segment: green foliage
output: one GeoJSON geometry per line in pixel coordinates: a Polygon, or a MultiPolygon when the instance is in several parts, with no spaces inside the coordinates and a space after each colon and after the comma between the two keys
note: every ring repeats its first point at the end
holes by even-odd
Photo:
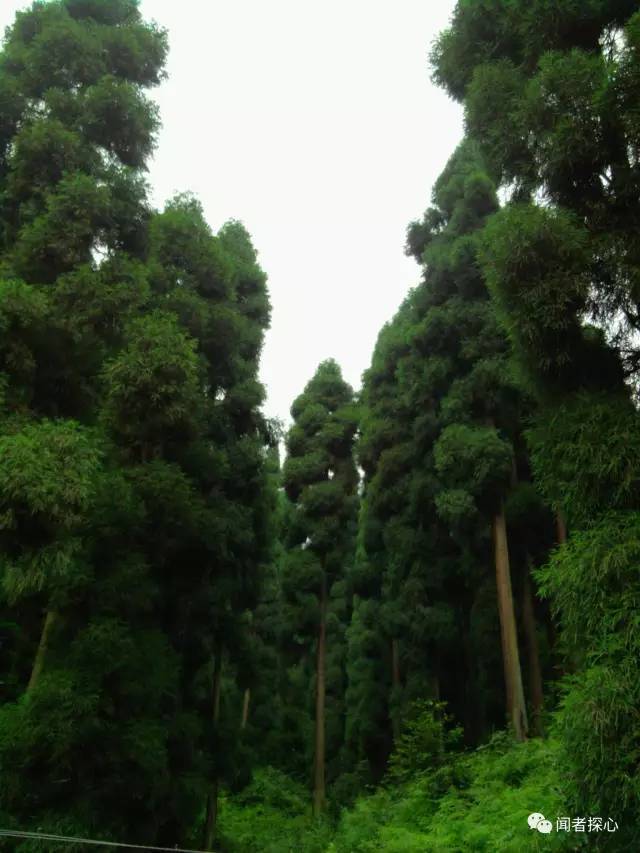
{"type": "Polygon", "coordinates": [[[457,423],[448,427],[444,430],[434,448],[434,458],[436,470],[451,487],[455,488],[464,485],[471,495],[481,497],[488,495],[490,499],[504,490],[510,476],[512,453],[510,446],[496,433],[495,429],[472,427],[457,423]]]}
{"type": "MultiPolygon", "coordinates": [[[[346,694],[353,703],[346,729],[357,739],[352,748],[373,755],[372,776],[378,779],[412,701],[443,696],[464,728],[467,742],[476,743],[487,733],[500,702],[502,675],[497,658],[490,653],[495,605],[487,594],[491,521],[512,486],[514,470],[527,470],[522,444],[523,414],[528,403],[510,357],[507,337],[484,282],[478,258],[486,222],[497,209],[496,193],[476,143],[468,138],[456,150],[433,188],[432,203],[421,222],[410,224],[406,248],[423,266],[423,281],[409,295],[394,319],[380,333],[370,368],[364,376],[359,454],[365,478],[354,586],[359,595],[370,602],[370,611],[361,604],[359,616],[374,612],[384,633],[377,646],[378,665],[351,664],[357,683],[346,694]],[[371,699],[369,718],[361,698],[365,696],[371,699]],[[376,680],[367,687],[365,677],[376,680]]],[[[365,636],[361,622],[352,637],[354,655],[365,636]]]]}
{"type": "MultiPolygon", "coordinates": [[[[430,208],[408,228],[406,250],[421,266],[422,278],[381,333],[357,398],[333,360],[324,361],[293,405],[282,472],[276,447],[283,431],[264,419],[258,366],[272,307],[256,249],[242,222],[230,220],[214,235],[198,199],[179,193],[159,213],[149,208],[146,169],[160,121],[147,90],[163,80],[168,35],[141,17],[138,0],[37,0],[7,29],[0,60],[0,823],[154,845],[245,851],[430,851],[578,849],[581,841],[557,832],[544,839],[526,825],[528,813],[610,815],[620,823],[620,833],[587,840],[600,850],[638,849],[640,596],[637,384],[640,319],[640,13],[632,0],[460,0],[432,53],[435,79],[464,104],[467,135],[434,185],[430,208]],[[542,716],[540,678],[569,672],[545,690],[550,737],[516,744],[502,732],[504,696],[499,617],[511,608],[503,571],[494,582],[489,532],[506,518],[513,593],[534,718],[542,716]],[[314,724],[325,733],[329,813],[338,823],[311,818],[307,792],[314,748],[314,724]],[[551,552],[554,514],[570,538],[551,552]],[[320,674],[326,676],[326,703],[313,712],[320,674]],[[531,594],[530,569],[532,574],[548,606],[531,594]],[[211,823],[220,789],[219,827],[211,823]]],[[[45,849],[27,840],[11,850],[45,849]]]]}
{"type": "Polygon", "coordinates": [[[580,339],[580,315],[589,311],[621,347],[627,370],[636,372],[638,361],[633,335],[637,325],[637,285],[638,255],[635,238],[639,213],[635,159],[638,105],[628,86],[637,74],[637,9],[631,1],[564,2],[556,9],[547,3],[469,3],[463,0],[456,5],[450,28],[441,36],[432,56],[436,79],[465,104],[467,128],[479,145],[495,177],[511,195],[511,203],[490,228],[486,239],[487,271],[515,343],[529,372],[546,374],[543,384],[588,382],[604,387],[621,379],[605,371],[604,358],[589,352],[580,339]],[[548,206],[530,206],[534,194],[548,206]]]}
{"type": "Polygon", "coordinates": [[[547,564],[538,573],[542,593],[550,598],[563,629],[563,642],[570,659],[577,664],[577,672],[565,678],[556,729],[562,738],[564,764],[571,772],[566,789],[577,809],[589,812],[606,812],[617,820],[621,828],[610,849],[621,850],[635,846],[638,838],[638,785],[637,758],[640,747],[640,727],[637,710],[640,700],[635,673],[640,652],[640,623],[638,619],[640,588],[637,575],[640,523],[637,510],[604,513],[589,529],[574,532],[567,544],[555,551],[547,564]]]}
{"type": "Polygon", "coordinates": [[[151,257],[156,289],[166,291],[179,286],[205,296],[223,297],[229,294],[234,270],[232,261],[227,255],[220,241],[212,237],[211,232],[204,219],[202,207],[199,201],[187,193],[177,196],[168,203],[163,213],[153,219],[150,227],[151,257]]]}
{"type": "Polygon", "coordinates": [[[552,409],[542,409],[527,434],[528,441],[532,449],[532,461],[537,483],[551,506],[563,509],[570,521],[578,526],[589,525],[598,514],[610,510],[638,507],[638,472],[637,468],[638,414],[625,395],[582,393],[566,397],[562,404],[552,409]],[[602,435],[607,435],[607,442],[602,441],[602,435]]]}
{"type": "MultiPolygon", "coordinates": [[[[494,737],[490,744],[430,770],[426,770],[402,785],[382,788],[371,796],[360,799],[352,810],[343,813],[331,848],[335,853],[364,851],[438,851],[520,851],[540,849],[540,835],[529,828],[526,817],[533,811],[539,811],[552,820],[567,813],[567,805],[562,795],[563,775],[560,769],[560,750],[558,742],[535,740],[515,745],[503,734],[494,737]]],[[[573,849],[566,834],[554,832],[544,839],[544,846],[557,850],[573,849]]]]}
{"type": "Polygon", "coordinates": [[[581,316],[585,310],[589,286],[589,271],[587,251],[587,233],[569,213],[516,204],[507,208],[491,219],[483,235],[481,257],[488,284],[496,296],[516,351],[534,382],[540,384],[540,376],[545,386],[570,391],[581,384],[598,382],[602,369],[589,354],[589,344],[580,325],[581,316]]]}
{"type": "Polygon", "coordinates": [[[537,577],[561,628],[561,646],[569,662],[556,723],[563,765],[568,769],[564,789],[568,803],[578,812],[615,815],[622,831],[595,844],[607,850],[637,847],[638,743],[636,556],[638,494],[635,462],[638,415],[625,382],[637,386],[638,249],[637,90],[631,91],[637,76],[638,7],[628,1],[475,3],[459,0],[449,29],[441,36],[432,55],[436,79],[465,104],[466,123],[510,201],[489,223],[481,239],[481,265],[512,342],[519,369],[541,406],[526,434],[536,483],[545,500],[568,521],[569,541],[555,550],[537,577]]]}
{"type": "Polygon", "coordinates": [[[325,853],[331,836],[331,828],[329,823],[312,819],[306,789],[274,768],[257,769],[251,784],[238,796],[225,795],[221,798],[219,819],[222,848],[230,853],[249,853],[258,849],[267,853],[303,851],[310,853],[325,853]]]}
{"type": "Polygon", "coordinates": [[[255,608],[273,542],[272,491],[266,473],[267,426],[259,411],[264,394],[256,373],[269,312],[266,281],[246,230],[231,223],[219,239],[212,234],[198,202],[189,195],[175,197],[161,214],[149,211],[145,170],[159,124],[157,110],[144,91],[164,79],[167,33],[143,21],[136,0],[51,0],[20,12],[7,32],[0,59],[0,388],[4,431],[0,444],[0,660],[3,668],[0,761],[4,770],[0,797],[10,825],[168,845],[191,843],[208,795],[219,777],[236,785],[248,778],[248,750],[238,727],[233,676],[254,672],[250,609],[255,608]],[[225,666],[225,718],[212,723],[212,674],[225,666]]]}
{"type": "Polygon", "coordinates": [[[401,735],[394,744],[394,749],[389,759],[388,772],[388,784],[399,785],[408,781],[426,771],[432,771],[442,766],[446,759],[446,754],[457,746],[462,735],[462,731],[459,727],[451,729],[452,718],[446,713],[445,703],[429,700],[418,700],[410,706],[401,735]]]}
{"type": "Polygon", "coordinates": [[[125,443],[138,447],[144,458],[145,449],[155,451],[164,436],[173,438],[193,431],[198,412],[198,365],[195,342],[185,335],[172,315],[156,312],[133,322],[128,333],[129,344],[104,368],[106,391],[105,415],[113,434],[125,443]]]}
{"type": "Polygon", "coordinates": [[[0,440],[0,462],[3,472],[0,496],[3,512],[3,529],[17,528],[21,523],[41,523],[50,529],[70,530],[81,521],[89,506],[94,488],[100,457],[100,449],[92,435],[74,422],[44,422],[26,427],[17,433],[3,436],[0,440]]]}
{"type": "MultiPolygon", "coordinates": [[[[346,629],[351,609],[350,591],[344,583],[353,560],[358,497],[356,491],[358,479],[353,452],[358,416],[351,387],[343,380],[339,366],[332,359],[319,364],[315,375],[292,405],[293,424],[286,436],[287,456],[283,466],[282,480],[287,498],[284,508],[282,537],[283,551],[279,566],[283,601],[283,659],[289,669],[284,690],[300,707],[296,724],[301,739],[312,745],[311,721],[326,733],[327,777],[332,783],[343,770],[342,750],[346,660],[346,629]],[[320,674],[326,678],[326,705],[311,713],[313,696],[320,674]],[[326,663],[318,670],[321,644],[326,663]]],[[[325,755],[313,757],[324,766],[325,755]]]]}

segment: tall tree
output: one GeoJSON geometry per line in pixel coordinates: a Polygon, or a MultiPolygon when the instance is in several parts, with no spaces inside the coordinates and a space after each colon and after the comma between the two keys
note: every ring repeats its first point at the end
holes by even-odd
{"type": "Polygon", "coordinates": [[[504,502],[509,486],[520,417],[520,396],[510,368],[506,342],[477,267],[477,234],[497,205],[494,189],[484,171],[478,152],[472,142],[466,142],[457,150],[434,188],[434,206],[428,211],[422,223],[411,226],[408,246],[426,265],[423,313],[414,335],[415,349],[439,370],[428,391],[439,423],[432,450],[437,479],[433,495],[438,515],[446,523],[467,552],[467,559],[477,560],[483,551],[481,526],[490,520],[503,660],[507,715],[517,739],[526,736],[527,724],[512,587],[504,502]]]}
{"type": "Polygon", "coordinates": [[[245,642],[272,536],[264,459],[270,432],[259,411],[264,392],[257,379],[258,359],[270,311],[264,274],[245,228],[233,221],[216,238],[205,223],[200,205],[188,195],[173,199],[160,215],[149,211],[143,174],[157,128],[156,110],[143,93],[162,79],[166,45],[165,32],[143,22],[135,0],[59,0],[20,13],[8,33],[0,63],[0,89],[8,107],[3,116],[0,164],[2,244],[0,263],[3,340],[0,355],[3,424],[8,434],[0,462],[3,467],[2,589],[13,623],[11,684],[0,717],[1,764],[22,770],[2,777],[2,804],[19,828],[35,821],[50,831],[172,845],[191,840],[206,800],[215,816],[215,787],[238,777],[242,756],[233,727],[227,731],[220,696],[222,662],[232,671],[245,642]],[[125,785],[131,797],[123,809],[120,797],[125,785]]]}
{"type": "Polygon", "coordinates": [[[285,542],[284,583],[291,599],[290,616],[294,630],[304,636],[304,652],[308,655],[315,644],[315,679],[313,811],[318,816],[326,805],[326,773],[327,695],[331,695],[334,683],[326,683],[335,632],[331,630],[332,614],[343,598],[343,580],[353,559],[358,477],[353,456],[353,445],[357,424],[357,412],[352,389],[344,382],[338,365],[332,359],[322,363],[292,407],[293,425],[286,436],[287,456],[284,464],[283,476],[286,493],[293,506],[289,516],[285,542]]]}
{"type": "MultiPolygon", "coordinates": [[[[392,719],[413,698],[444,698],[464,721],[468,742],[477,742],[498,717],[495,700],[500,686],[492,640],[500,627],[507,716],[518,739],[526,735],[527,719],[507,529],[506,498],[518,488],[513,476],[519,467],[522,480],[528,479],[528,465],[522,436],[523,420],[529,402],[512,367],[507,337],[491,302],[478,263],[479,235],[498,203],[477,147],[467,140],[454,155],[434,187],[433,204],[422,221],[410,225],[407,250],[424,266],[423,283],[413,291],[390,326],[381,333],[371,369],[365,376],[359,458],[366,473],[357,578],[371,606],[380,607],[380,624],[386,629],[385,612],[393,624],[389,654],[389,712],[392,719]],[[491,622],[488,593],[493,585],[499,619],[491,622]],[[489,560],[493,561],[495,583],[485,571],[489,560]],[[399,686],[398,659],[403,673],[399,686]]],[[[518,587],[527,583],[530,557],[517,541],[518,587]]],[[[534,671],[540,667],[537,644],[530,643],[527,656],[534,671]]],[[[537,536],[549,525],[548,514],[535,523],[537,536]]],[[[536,707],[540,702],[540,679],[535,679],[536,707]]],[[[356,681],[349,686],[355,698],[356,681]]]]}
{"type": "Polygon", "coordinates": [[[559,719],[572,779],[575,808],[623,810],[626,829],[612,843],[612,849],[627,849],[636,842],[637,816],[629,786],[637,727],[622,709],[637,706],[636,680],[628,665],[638,638],[623,626],[627,605],[635,594],[632,582],[623,594],[609,571],[622,579],[631,563],[637,510],[634,465],[629,455],[638,421],[624,378],[636,385],[637,365],[638,176],[637,127],[638,20],[637,3],[604,1],[584,4],[493,4],[489,9],[458,2],[449,30],[442,35],[434,52],[436,78],[459,100],[464,100],[468,127],[483,148],[495,177],[511,195],[511,202],[488,227],[481,257],[489,286],[504,317],[521,370],[538,399],[539,409],[528,438],[536,481],[558,514],[561,546],[541,575],[561,623],[569,670],[559,719]],[[602,574],[593,571],[592,555],[602,560],[602,574]],[[619,746],[605,754],[599,745],[605,741],[619,746]],[[589,602],[574,583],[589,586],[589,602]],[[588,324],[589,320],[603,327],[604,333],[588,324]],[[588,624],[589,635],[577,627],[588,624]]]}
{"type": "MultiPolygon", "coordinates": [[[[411,459],[393,450],[407,442],[409,417],[398,394],[396,371],[399,360],[407,351],[406,336],[412,305],[409,297],[396,315],[380,332],[369,369],[364,373],[360,407],[361,415],[357,448],[358,462],[364,473],[356,555],[349,582],[354,595],[353,614],[348,634],[348,685],[346,695],[346,742],[355,766],[366,765],[365,781],[378,781],[384,772],[394,735],[398,730],[403,702],[403,686],[408,646],[404,616],[400,602],[393,601],[391,593],[401,587],[402,571],[391,584],[388,568],[392,558],[384,531],[388,517],[402,514],[406,504],[406,482],[411,459]],[[394,456],[400,458],[399,464],[393,465],[394,456]]],[[[397,554],[396,566],[401,563],[403,555],[397,554]]]]}
{"type": "Polygon", "coordinates": [[[435,78],[456,98],[464,101],[467,126],[481,146],[496,180],[510,192],[512,200],[525,202],[536,196],[558,211],[556,222],[573,253],[576,238],[583,244],[582,269],[591,286],[574,291],[558,289],[554,321],[589,312],[601,323],[605,321],[629,371],[635,372],[637,358],[634,333],[638,326],[636,282],[639,259],[635,237],[640,210],[637,121],[637,92],[639,13],[633,0],[600,0],[584,4],[561,2],[556,7],[543,2],[518,2],[510,5],[457,3],[450,28],[442,34],[433,52],[435,78]],[[574,213],[574,234],[570,239],[565,225],[569,213],[574,213]]]}

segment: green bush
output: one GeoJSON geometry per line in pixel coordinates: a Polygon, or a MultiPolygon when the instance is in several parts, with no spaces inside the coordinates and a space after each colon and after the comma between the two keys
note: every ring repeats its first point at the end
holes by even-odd
{"type": "Polygon", "coordinates": [[[428,700],[420,700],[413,703],[401,734],[390,758],[388,775],[390,783],[397,784],[410,780],[422,771],[436,769],[444,763],[447,752],[459,744],[462,737],[462,728],[451,728],[452,719],[445,712],[445,703],[428,700]]]}
{"type": "Polygon", "coordinates": [[[559,762],[560,746],[555,740],[533,740],[523,743],[513,743],[507,734],[500,733],[486,746],[452,759],[450,763],[417,775],[415,779],[399,787],[382,789],[370,797],[360,799],[352,810],[343,813],[331,850],[335,853],[368,853],[373,850],[388,853],[451,853],[473,851],[520,853],[526,851],[575,849],[575,835],[555,832],[555,819],[569,814],[562,793],[564,782],[559,762]],[[554,832],[544,836],[528,827],[527,817],[533,811],[542,812],[554,825],[554,832]]]}
{"type": "Polygon", "coordinates": [[[301,785],[274,768],[264,768],[256,771],[251,784],[240,793],[235,795],[223,794],[220,798],[218,825],[219,839],[218,847],[226,853],[288,853],[292,851],[308,853],[325,853],[331,837],[331,828],[329,822],[312,820],[311,811],[311,800],[309,792],[301,785]]]}

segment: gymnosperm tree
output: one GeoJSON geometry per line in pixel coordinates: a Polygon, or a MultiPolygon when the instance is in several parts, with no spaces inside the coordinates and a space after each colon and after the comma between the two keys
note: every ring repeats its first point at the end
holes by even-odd
{"type": "Polygon", "coordinates": [[[365,473],[356,564],[351,578],[356,598],[350,632],[349,686],[347,693],[347,741],[357,759],[362,760],[364,742],[374,778],[383,768],[402,721],[416,700],[444,699],[464,726],[467,743],[475,744],[504,719],[501,702],[517,739],[525,738],[528,728],[514,592],[522,603],[522,624],[529,665],[533,731],[541,732],[542,672],[536,624],[536,609],[529,573],[534,560],[543,559],[549,546],[549,516],[539,500],[530,501],[529,467],[522,434],[524,417],[530,404],[513,369],[507,337],[491,301],[478,264],[479,237],[489,217],[497,210],[496,194],[474,142],[464,142],[434,186],[433,205],[408,231],[408,250],[424,268],[423,282],[411,292],[394,319],[381,332],[370,368],[364,376],[359,460],[365,473]],[[510,550],[506,531],[513,521],[517,533],[510,550]],[[521,518],[529,514],[531,531],[521,518]]]}
{"type": "Polygon", "coordinates": [[[442,34],[433,52],[434,78],[464,105],[468,131],[478,142],[497,182],[511,192],[512,201],[526,202],[537,196],[546,200],[558,228],[562,228],[569,252],[575,252],[575,238],[583,244],[582,263],[589,286],[573,292],[556,292],[555,321],[588,312],[607,325],[629,371],[635,371],[637,356],[632,334],[638,325],[636,277],[639,261],[636,236],[640,212],[638,158],[638,86],[640,15],[633,0],[551,4],[518,0],[508,8],[502,2],[488,6],[464,2],[457,3],[450,28],[442,34]],[[566,223],[571,214],[581,227],[569,234],[566,223]]]}
{"type": "MultiPolygon", "coordinates": [[[[156,302],[171,312],[194,352],[197,396],[182,413],[191,420],[188,444],[180,443],[180,417],[162,404],[166,438],[150,457],[162,456],[173,467],[177,462],[194,489],[204,513],[195,523],[196,541],[173,531],[168,542],[156,541],[154,562],[167,565],[170,634],[175,644],[189,655],[184,670],[186,695],[183,703],[203,731],[190,748],[200,752],[209,769],[203,842],[205,849],[211,849],[215,839],[219,783],[232,783],[244,773],[239,715],[229,709],[222,691],[225,668],[238,672],[249,643],[250,625],[249,612],[257,606],[264,563],[270,558],[272,537],[270,488],[267,481],[265,448],[270,441],[269,428],[259,411],[264,392],[257,378],[258,361],[270,313],[266,282],[248,233],[239,222],[228,223],[216,237],[210,232],[199,203],[188,195],[175,197],[151,223],[149,268],[156,302]],[[190,573],[170,573],[186,562],[191,568],[190,573]]],[[[157,364],[171,368],[169,375],[185,395],[190,386],[173,368],[169,350],[157,364]]],[[[163,490],[167,503],[162,513],[171,511],[171,493],[163,490]]],[[[176,343],[170,349],[177,355],[181,349],[176,343]]],[[[159,468],[160,485],[166,476],[159,468]]],[[[172,521],[164,529],[172,532],[172,521]]]]}
{"type": "MultiPolygon", "coordinates": [[[[507,716],[518,739],[526,737],[527,722],[512,585],[504,501],[512,485],[523,410],[522,396],[511,366],[507,340],[490,301],[477,261],[478,237],[489,216],[497,209],[496,194],[474,143],[466,140],[453,156],[434,187],[433,204],[422,221],[409,227],[408,250],[425,265],[425,273],[418,300],[418,311],[411,337],[411,353],[399,371],[401,387],[415,412],[423,414],[414,433],[423,467],[422,493],[453,536],[457,560],[439,546],[445,574],[462,570],[460,590],[467,588],[469,599],[458,603],[468,635],[474,603],[483,584],[482,564],[487,560],[487,532],[491,529],[502,649],[507,716]]],[[[468,679],[473,684],[476,665],[467,661],[468,679]]]]}
{"type": "Polygon", "coordinates": [[[383,327],[378,337],[370,366],[364,374],[360,405],[361,416],[356,450],[358,462],[364,473],[358,528],[358,541],[353,569],[349,577],[349,586],[354,595],[352,617],[348,632],[348,682],[346,694],[346,720],[345,741],[355,766],[366,765],[368,779],[377,780],[383,775],[394,737],[398,732],[403,701],[404,655],[406,650],[405,615],[390,597],[393,587],[401,586],[402,572],[390,583],[388,567],[392,559],[385,536],[385,522],[393,514],[401,515],[407,504],[406,478],[410,467],[410,456],[393,451],[400,446],[407,448],[408,418],[399,396],[395,372],[400,358],[407,348],[406,336],[411,308],[408,298],[395,317],[383,327]],[[402,459],[399,465],[393,466],[394,456],[402,459]],[[388,456],[389,465],[383,470],[388,456]]]}
{"type": "Polygon", "coordinates": [[[548,503],[564,512],[571,535],[539,574],[562,630],[562,640],[572,675],[567,677],[556,725],[565,745],[567,765],[571,770],[573,803],[606,811],[615,809],[626,824],[613,849],[626,850],[636,842],[637,807],[630,781],[639,730],[631,709],[638,704],[637,680],[631,672],[638,655],[639,638],[627,615],[634,610],[639,588],[633,572],[639,502],[636,452],[639,418],[624,382],[623,357],[605,343],[601,331],[581,324],[574,294],[585,293],[588,266],[587,241],[580,224],[564,212],[517,207],[506,209],[487,229],[483,258],[489,281],[510,323],[516,352],[540,399],[539,410],[527,434],[535,477],[548,503]],[[617,745],[604,754],[600,746],[603,740],[617,745]]]}
{"type": "Polygon", "coordinates": [[[324,810],[326,799],[326,769],[327,698],[335,684],[327,681],[328,659],[333,651],[330,624],[333,609],[341,604],[343,582],[353,557],[357,511],[357,472],[352,451],[357,425],[357,412],[352,389],[343,379],[338,365],[332,359],[322,363],[290,410],[294,421],[286,437],[287,456],[283,468],[283,481],[287,496],[293,506],[288,514],[283,563],[283,587],[288,599],[288,618],[293,632],[302,638],[300,652],[307,660],[315,647],[315,680],[313,810],[316,817],[324,810]]]}
{"type": "Polygon", "coordinates": [[[637,653],[637,638],[625,615],[633,610],[636,585],[627,574],[634,560],[637,477],[633,449],[639,421],[624,379],[636,385],[638,308],[637,290],[639,198],[637,99],[639,14],[635,2],[604,2],[494,5],[489,9],[462,2],[456,5],[451,27],[441,37],[434,52],[435,78],[465,105],[468,130],[477,138],[497,180],[511,192],[511,203],[489,224],[481,259],[489,285],[505,321],[522,372],[538,400],[539,409],[528,438],[536,480],[548,501],[567,518],[570,536],[541,574],[563,631],[562,636],[574,674],[567,678],[559,723],[572,775],[574,807],[598,811],[616,808],[622,831],[611,843],[614,850],[637,845],[637,805],[631,781],[639,727],[627,714],[639,701],[630,662],[637,653]],[[605,333],[587,324],[590,320],[605,328],[605,333]],[[603,751],[603,741],[617,746],[603,751]]]}

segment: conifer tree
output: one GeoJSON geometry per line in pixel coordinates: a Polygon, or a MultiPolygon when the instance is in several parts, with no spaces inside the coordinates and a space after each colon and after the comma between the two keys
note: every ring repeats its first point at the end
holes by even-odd
{"type": "MultiPolygon", "coordinates": [[[[357,473],[353,456],[353,443],[357,425],[357,416],[352,389],[344,382],[340,369],[333,360],[322,363],[302,394],[295,400],[291,411],[294,422],[287,435],[287,455],[283,470],[283,479],[288,499],[293,505],[288,515],[283,572],[283,584],[290,603],[288,617],[292,630],[303,638],[301,651],[307,659],[315,646],[315,679],[313,811],[317,817],[324,809],[326,800],[327,720],[327,700],[337,688],[329,662],[335,658],[334,640],[340,643],[339,633],[335,629],[336,608],[344,606],[343,582],[353,557],[357,496],[357,473]]],[[[332,752],[337,744],[329,743],[332,752]]]]}
{"type": "Polygon", "coordinates": [[[491,518],[506,694],[507,714],[518,738],[524,738],[527,729],[503,502],[508,486],[513,454],[508,438],[517,428],[517,391],[510,379],[504,341],[474,263],[475,234],[496,206],[494,191],[470,142],[454,155],[434,189],[435,206],[426,217],[419,239],[424,247],[422,257],[427,266],[426,285],[433,281],[432,290],[424,295],[427,308],[415,339],[419,351],[441,361],[440,389],[433,384],[431,391],[439,415],[440,433],[433,446],[433,463],[442,485],[436,486],[434,498],[438,515],[457,533],[459,543],[468,537],[471,554],[477,548],[474,515],[491,518]]]}
{"type": "MultiPolygon", "coordinates": [[[[190,649],[191,705],[199,719],[209,720],[205,727],[210,746],[203,750],[211,765],[203,841],[207,850],[214,844],[219,781],[234,782],[243,756],[237,715],[231,720],[229,707],[222,694],[225,670],[236,671],[250,640],[249,613],[257,605],[263,566],[271,548],[270,502],[264,451],[270,440],[268,428],[258,410],[264,393],[257,378],[258,360],[270,312],[265,278],[249,237],[240,223],[229,223],[216,238],[206,224],[200,204],[190,196],[178,196],[151,223],[149,268],[156,301],[171,311],[198,347],[200,416],[188,445],[165,445],[164,454],[170,462],[179,463],[204,503],[209,520],[201,522],[199,551],[187,541],[194,576],[181,579],[170,587],[171,610],[180,602],[176,641],[190,649]],[[207,670],[210,688],[203,693],[197,686],[207,670]],[[199,604],[192,600],[199,590],[199,604]]],[[[198,409],[192,404],[189,410],[194,417],[198,409]]]]}
{"type": "MultiPolygon", "coordinates": [[[[498,208],[495,193],[474,144],[466,141],[455,154],[434,188],[434,206],[408,232],[408,250],[425,268],[423,283],[411,294],[392,323],[380,336],[371,370],[365,376],[360,457],[365,473],[358,580],[383,613],[395,614],[403,672],[400,707],[415,698],[444,698],[464,721],[468,742],[475,743],[498,716],[493,697],[500,687],[494,670],[499,658],[491,651],[492,621],[487,612],[491,579],[486,572],[488,560],[494,561],[508,718],[518,738],[526,736],[527,719],[507,535],[506,497],[519,489],[513,475],[520,468],[523,481],[529,476],[522,438],[522,419],[527,404],[512,368],[506,336],[492,307],[477,261],[478,237],[488,217],[498,208]]],[[[527,655],[532,673],[541,671],[531,596],[527,600],[527,655]]],[[[523,532],[514,551],[518,560],[518,591],[528,583],[529,567],[523,532]]],[[[537,729],[541,702],[540,676],[531,679],[537,729]]],[[[547,542],[548,515],[539,511],[535,535],[547,542]]],[[[391,674],[388,691],[399,699],[394,683],[393,643],[388,658],[391,674]]],[[[356,696],[356,682],[352,682],[349,695],[356,696]]],[[[509,499],[510,513],[518,503],[509,499]]],[[[392,717],[394,703],[387,700],[392,717]]]]}
{"type": "MultiPolygon", "coordinates": [[[[637,326],[637,294],[635,290],[638,262],[635,236],[640,208],[638,200],[637,95],[639,12],[631,0],[557,4],[557,8],[543,2],[526,3],[518,1],[509,9],[499,3],[487,8],[463,1],[457,4],[450,28],[441,35],[433,53],[435,79],[464,104],[468,130],[481,146],[496,181],[510,191],[513,202],[543,198],[555,213],[554,226],[563,231],[557,245],[566,242],[568,253],[582,252],[582,272],[590,282],[590,288],[556,290],[555,323],[586,311],[593,313],[598,322],[607,322],[629,370],[635,371],[636,355],[633,333],[637,326]]],[[[564,328],[556,331],[564,336],[570,332],[564,328]]]]}
{"type": "MultiPolygon", "coordinates": [[[[376,780],[382,776],[394,737],[399,733],[402,714],[412,683],[419,692],[424,689],[424,672],[432,663],[428,655],[407,671],[412,660],[415,635],[420,633],[422,621],[416,608],[422,592],[407,578],[417,553],[413,508],[410,497],[415,458],[411,432],[413,413],[399,393],[397,370],[399,364],[408,354],[408,341],[415,300],[410,294],[392,321],[380,331],[370,367],[364,374],[361,402],[361,419],[357,455],[364,474],[356,560],[350,583],[355,594],[353,618],[349,631],[349,680],[347,694],[347,740],[354,762],[366,761],[369,777],[376,780]]],[[[424,658],[426,650],[421,646],[416,656],[424,658]]]]}
{"type": "Polygon", "coordinates": [[[515,4],[510,10],[498,3],[481,19],[471,4],[458,3],[450,29],[442,35],[434,53],[436,79],[465,104],[468,128],[477,138],[499,183],[512,190],[511,203],[491,222],[483,242],[482,261],[487,281],[507,325],[519,365],[539,403],[538,413],[527,437],[537,484],[559,514],[559,537],[562,544],[540,576],[560,621],[573,675],[566,680],[559,722],[572,775],[575,808],[624,810],[626,830],[611,843],[611,849],[627,849],[634,844],[637,816],[627,783],[637,727],[621,709],[637,706],[636,682],[628,663],[638,640],[612,613],[624,614],[635,592],[631,582],[623,594],[611,577],[624,578],[633,548],[636,503],[634,464],[628,456],[638,424],[625,379],[634,383],[638,360],[634,331],[637,327],[638,212],[637,125],[637,6],[629,1],[581,4],[515,4]],[[606,741],[619,747],[605,752],[596,745],[606,741]],[[588,593],[578,593],[575,583],[584,583],[588,593]],[[593,559],[600,560],[601,571],[593,571],[593,559]],[[584,634],[577,622],[590,626],[584,634]]]}

